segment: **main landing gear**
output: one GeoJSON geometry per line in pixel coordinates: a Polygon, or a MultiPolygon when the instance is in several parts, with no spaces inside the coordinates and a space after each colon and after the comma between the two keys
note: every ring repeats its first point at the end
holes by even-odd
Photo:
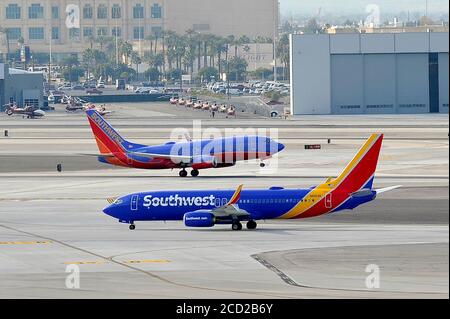
{"type": "Polygon", "coordinates": [[[257,223],[255,221],[251,220],[252,221],[248,221],[247,225],[247,229],[250,230],[255,230],[257,227],[257,223]]]}
{"type": "MultiPolygon", "coordinates": [[[[243,226],[241,222],[237,221],[232,224],[232,230],[237,231],[241,231],[243,228],[243,226]]],[[[257,223],[255,221],[251,220],[252,221],[248,221],[246,226],[248,230],[255,230],[257,227],[257,223]]]]}
{"type": "Polygon", "coordinates": [[[131,225],[130,223],[129,229],[132,231],[136,229],[136,227],[134,223],[132,223],[131,225]]]}
{"type": "MultiPolygon", "coordinates": [[[[180,177],[184,178],[188,176],[188,171],[187,173],[186,169],[184,169],[180,171],[179,174],[180,177]]],[[[195,169],[194,168],[191,172],[191,176],[194,177],[198,177],[200,173],[199,170],[195,169]]]]}

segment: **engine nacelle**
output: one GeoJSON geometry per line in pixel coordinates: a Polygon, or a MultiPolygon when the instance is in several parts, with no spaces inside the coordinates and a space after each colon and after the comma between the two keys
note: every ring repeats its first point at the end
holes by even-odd
{"type": "Polygon", "coordinates": [[[208,211],[203,211],[199,210],[199,211],[188,213],[184,215],[184,223],[186,227],[205,228],[209,228],[214,226],[216,222],[215,221],[215,216],[208,211]]]}
{"type": "Polygon", "coordinates": [[[197,156],[193,158],[192,168],[195,169],[205,169],[216,168],[218,165],[217,159],[213,156],[197,156]]]}

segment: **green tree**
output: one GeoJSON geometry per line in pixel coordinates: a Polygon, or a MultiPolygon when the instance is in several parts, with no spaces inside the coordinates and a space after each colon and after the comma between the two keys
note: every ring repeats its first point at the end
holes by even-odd
{"type": "Polygon", "coordinates": [[[219,77],[219,74],[218,69],[217,69],[213,67],[205,67],[200,70],[198,74],[198,78],[201,82],[201,80],[209,82],[213,77],[216,81],[219,77]]]}
{"type": "Polygon", "coordinates": [[[228,61],[225,61],[224,66],[227,71],[228,77],[230,81],[245,81],[247,70],[248,65],[247,61],[239,57],[234,57],[228,61]]]}
{"type": "MultiPolygon", "coordinates": [[[[77,78],[77,72],[81,68],[78,68],[80,64],[77,55],[71,55],[64,58],[61,63],[64,68],[63,73],[63,77],[68,81],[73,82],[77,82],[79,78],[79,75],[77,78]],[[79,69],[74,72],[73,71],[75,67],[79,69]]],[[[83,73],[84,75],[84,71],[83,69],[83,73]]]]}
{"type": "Polygon", "coordinates": [[[259,68],[252,72],[251,71],[251,75],[257,79],[266,80],[273,76],[273,70],[266,68],[259,68]]]}
{"type": "Polygon", "coordinates": [[[83,77],[84,75],[84,68],[76,66],[76,67],[67,68],[63,70],[62,74],[65,80],[72,83],[79,82],[80,77],[83,77]]]}
{"type": "Polygon", "coordinates": [[[161,74],[157,68],[153,67],[150,68],[144,72],[144,75],[146,79],[151,82],[155,82],[159,81],[161,74]]]}
{"type": "Polygon", "coordinates": [[[304,29],[305,33],[311,34],[315,34],[323,32],[322,31],[322,27],[320,26],[315,18],[311,18],[308,22],[304,29]]]}
{"type": "Polygon", "coordinates": [[[142,60],[138,53],[136,51],[132,51],[131,56],[131,63],[135,65],[136,69],[137,77],[137,81],[139,81],[139,67],[141,63],[142,65],[142,60]]]}
{"type": "Polygon", "coordinates": [[[290,60],[290,46],[289,35],[287,34],[283,34],[280,38],[276,46],[277,56],[281,61],[283,64],[284,72],[283,76],[285,80],[289,78],[290,60]]]}

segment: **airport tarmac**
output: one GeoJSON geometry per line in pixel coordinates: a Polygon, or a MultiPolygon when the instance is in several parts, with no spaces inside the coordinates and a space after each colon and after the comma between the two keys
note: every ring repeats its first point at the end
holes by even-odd
{"type": "Polygon", "coordinates": [[[277,137],[288,147],[264,169],[260,169],[257,162],[242,163],[231,169],[202,171],[199,178],[179,179],[177,171],[144,171],[114,168],[97,163],[95,158],[79,155],[98,152],[83,114],[49,113],[45,119],[30,120],[0,116],[0,133],[7,129],[10,137],[0,137],[0,298],[396,298],[449,298],[448,256],[449,228],[449,166],[448,115],[311,117],[288,120],[270,120],[258,118],[211,119],[208,114],[162,105],[131,105],[110,106],[117,111],[108,119],[125,137],[137,142],[155,144],[167,141],[175,128],[192,128],[194,118],[202,118],[202,128],[217,127],[222,133],[227,128],[278,128],[277,137]],[[137,230],[133,232],[102,213],[107,198],[138,191],[161,189],[234,188],[242,182],[248,188],[263,188],[272,186],[309,187],[338,174],[353,156],[366,137],[372,132],[382,132],[386,135],[375,186],[382,187],[401,184],[403,188],[381,196],[378,200],[356,210],[310,220],[261,222],[257,231],[233,232],[227,225],[205,230],[186,229],[181,222],[137,223],[137,230]],[[66,267],[72,263],[81,269],[81,289],[66,289],[66,267]],[[378,265],[380,270],[380,289],[366,288],[368,265],[378,265]],[[303,146],[309,143],[321,143],[322,150],[306,151],[303,146]],[[57,163],[63,164],[63,173],[56,172],[57,163]]]}

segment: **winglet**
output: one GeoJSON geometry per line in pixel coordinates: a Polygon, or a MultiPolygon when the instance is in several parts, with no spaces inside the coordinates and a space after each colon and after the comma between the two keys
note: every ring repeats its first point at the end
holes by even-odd
{"type": "Polygon", "coordinates": [[[242,183],[237,189],[236,191],[229,202],[226,206],[228,206],[236,204],[240,199],[242,190],[244,185],[242,183]]]}

